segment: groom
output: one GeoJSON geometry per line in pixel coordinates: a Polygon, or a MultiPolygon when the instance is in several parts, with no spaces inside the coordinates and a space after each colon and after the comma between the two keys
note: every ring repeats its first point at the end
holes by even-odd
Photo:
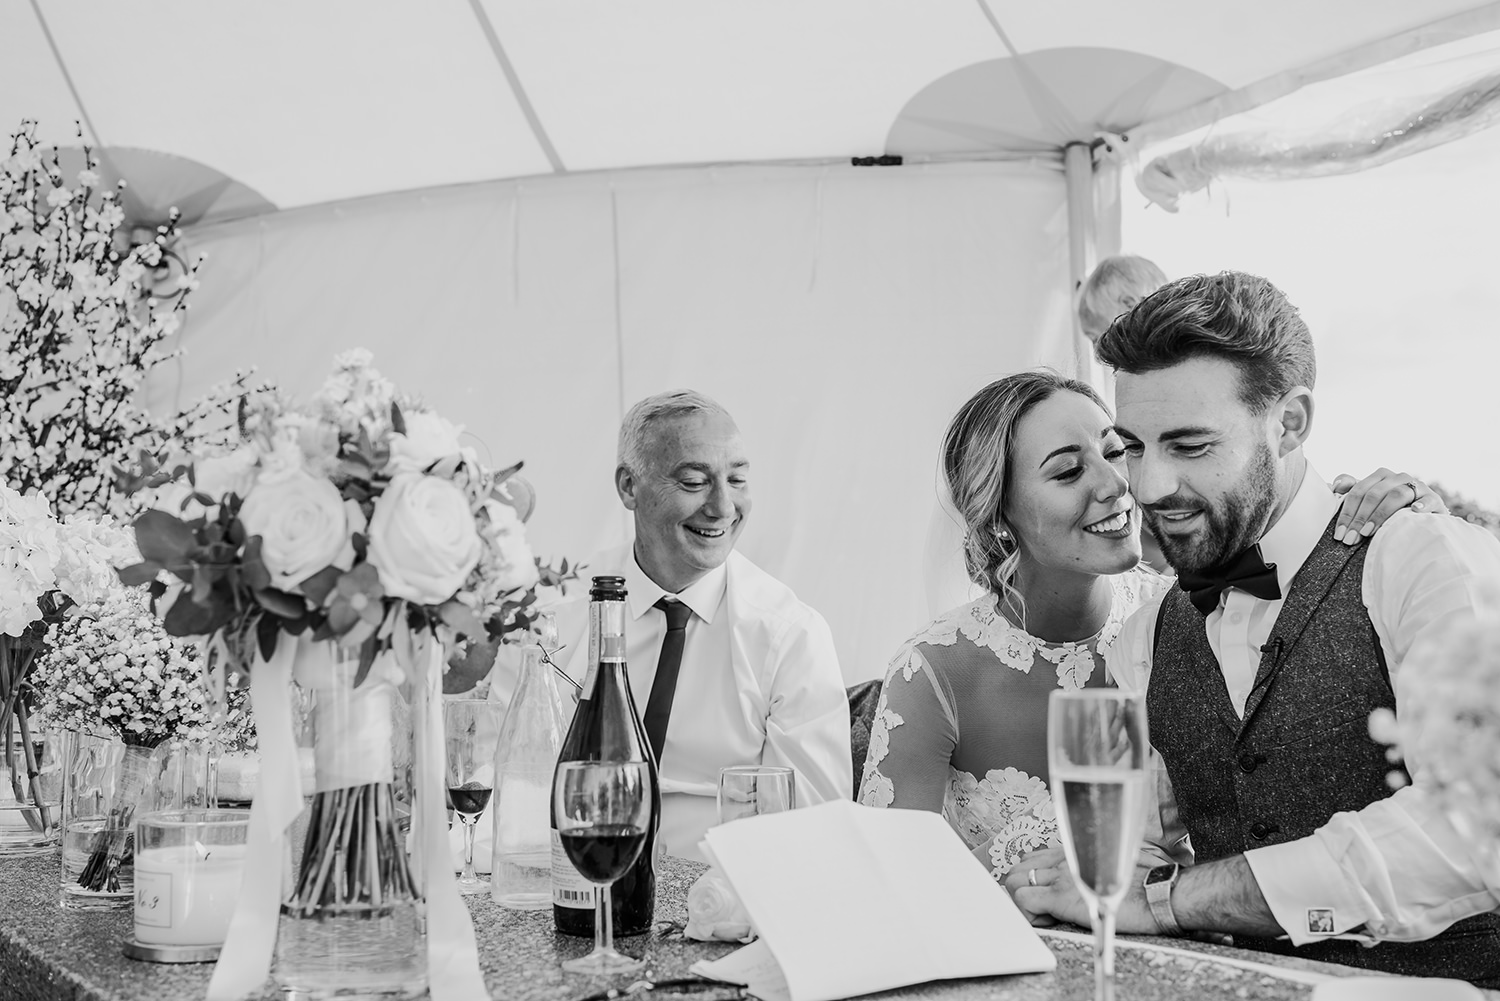
{"type": "MultiPolygon", "coordinates": [[[[1486,987],[1500,987],[1500,895],[1485,885],[1470,845],[1423,798],[1420,770],[1413,786],[1392,794],[1384,749],[1369,738],[1367,719],[1376,708],[1401,709],[1402,665],[1413,647],[1473,617],[1475,590],[1500,580],[1500,540],[1456,518],[1399,512],[1364,546],[1346,546],[1334,521],[1338,501],[1302,452],[1314,419],[1314,351],[1305,323],[1280,291],[1262,277],[1228,272],[1173,281],[1114,322],[1097,345],[1100,358],[1117,370],[1118,430],[1126,445],[1132,491],[1180,583],[1130,619],[1108,659],[1120,686],[1145,692],[1150,735],[1166,774],[1159,778],[1163,824],[1175,816],[1189,836],[1197,864],[1141,871],[1120,912],[1120,931],[1152,934],[1231,933],[1237,946],[1409,975],[1458,977],[1486,987]]],[[[1061,852],[1050,849],[1020,863],[1007,880],[1018,904],[1031,915],[1088,923],[1061,852]]]]}

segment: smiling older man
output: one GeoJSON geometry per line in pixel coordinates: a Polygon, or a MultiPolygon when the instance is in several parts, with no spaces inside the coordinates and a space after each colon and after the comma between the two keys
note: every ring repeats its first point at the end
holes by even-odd
{"type": "MultiPolygon", "coordinates": [[[[716,819],[717,775],[723,766],[755,764],[785,765],[794,769],[799,806],[850,796],[850,737],[848,704],[831,634],[823,618],[787,588],[734,549],[750,511],[749,466],[735,421],[723,407],[699,393],[678,391],[646,398],[630,409],[620,429],[615,485],[623,505],[634,514],[634,543],[589,560],[589,574],[624,576],[628,592],[627,654],[632,691],[661,766],[663,801],[662,845],[673,855],[699,859],[698,842],[716,819]]],[[[558,609],[559,634],[569,675],[581,680],[587,674],[587,602],[582,597],[558,609]]]]}

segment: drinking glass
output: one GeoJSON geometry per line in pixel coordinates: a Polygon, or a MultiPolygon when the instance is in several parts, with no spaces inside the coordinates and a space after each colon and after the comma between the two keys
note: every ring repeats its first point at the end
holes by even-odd
{"type": "Polygon", "coordinates": [[[1144,830],[1149,745],[1144,697],[1112,689],[1052,691],[1049,702],[1048,739],[1050,782],[1059,831],[1070,869],[1090,910],[1095,942],[1095,1001],[1113,1001],[1114,973],[1113,941],[1116,911],[1130,887],[1144,830]]]}
{"type": "Polygon", "coordinates": [[[494,760],[502,715],[500,704],[486,699],[462,699],[444,701],[445,758],[448,800],[463,825],[464,843],[464,865],[457,882],[460,892],[466,894],[488,891],[489,881],[476,877],[473,862],[475,825],[491,799],[495,783],[494,760]]]}
{"type": "Polygon", "coordinates": [[[647,761],[571,761],[558,764],[553,785],[554,816],[560,841],[571,863],[595,888],[595,948],[589,955],[562,963],[566,971],[598,975],[634,971],[645,963],[614,950],[610,885],[627,872],[641,854],[651,822],[651,773],[647,761]]]}
{"type": "Polygon", "coordinates": [[[748,765],[724,767],[719,771],[718,797],[718,820],[721,824],[745,817],[796,809],[795,774],[791,768],[782,766],[748,765]]]}

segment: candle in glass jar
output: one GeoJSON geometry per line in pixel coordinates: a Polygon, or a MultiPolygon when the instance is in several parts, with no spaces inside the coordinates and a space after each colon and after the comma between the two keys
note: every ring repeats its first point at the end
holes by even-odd
{"type": "Polygon", "coordinates": [[[204,846],[196,844],[145,849],[135,856],[135,937],[141,943],[171,945],[219,945],[224,942],[240,889],[246,850],[242,844],[204,846]]]}

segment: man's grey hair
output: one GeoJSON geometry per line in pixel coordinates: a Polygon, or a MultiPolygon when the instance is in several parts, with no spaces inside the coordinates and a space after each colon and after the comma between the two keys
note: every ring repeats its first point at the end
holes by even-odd
{"type": "Polygon", "coordinates": [[[686,389],[671,391],[647,397],[631,407],[621,424],[618,441],[617,464],[634,472],[645,470],[645,453],[653,425],[665,420],[700,413],[717,414],[732,418],[724,407],[701,393],[686,389]]]}

